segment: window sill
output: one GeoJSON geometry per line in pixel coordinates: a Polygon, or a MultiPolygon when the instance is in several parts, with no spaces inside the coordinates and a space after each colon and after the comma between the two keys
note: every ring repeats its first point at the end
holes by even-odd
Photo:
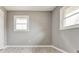
{"type": "Polygon", "coordinates": [[[14,30],[14,32],[29,32],[29,30],[14,30]]]}
{"type": "Polygon", "coordinates": [[[79,24],[74,25],[70,26],[60,28],[60,30],[65,30],[72,29],[79,28],[79,24]]]}

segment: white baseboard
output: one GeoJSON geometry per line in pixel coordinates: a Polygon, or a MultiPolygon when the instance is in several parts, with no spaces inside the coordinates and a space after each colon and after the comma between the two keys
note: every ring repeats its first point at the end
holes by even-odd
{"type": "Polygon", "coordinates": [[[62,50],[64,49],[57,48],[56,46],[52,45],[52,49],[53,48],[57,50],[62,53],[67,53],[69,52],[62,50]]]}
{"type": "Polygon", "coordinates": [[[4,49],[8,47],[5,46],[3,47],[0,48],[0,49],[4,49]]]}
{"type": "Polygon", "coordinates": [[[57,46],[49,45],[8,45],[5,47],[51,47],[59,51],[60,52],[64,53],[68,53],[68,52],[56,47],[57,46]]]}
{"type": "Polygon", "coordinates": [[[52,45],[7,45],[7,47],[52,47],[52,45]]]}

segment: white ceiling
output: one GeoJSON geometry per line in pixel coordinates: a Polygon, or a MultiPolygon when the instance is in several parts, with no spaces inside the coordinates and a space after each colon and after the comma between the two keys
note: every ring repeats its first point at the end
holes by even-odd
{"type": "Polygon", "coordinates": [[[54,6],[4,6],[4,8],[8,11],[51,11],[56,7],[54,6]]]}

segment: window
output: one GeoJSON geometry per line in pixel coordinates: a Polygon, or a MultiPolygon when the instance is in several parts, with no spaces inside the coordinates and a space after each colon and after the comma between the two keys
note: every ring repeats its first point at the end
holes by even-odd
{"type": "Polygon", "coordinates": [[[15,16],[14,17],[14,31],[28,31],[28,24],[29,16],[27,16],[21,15],[23,16],[19,15],[21,16],[17,15],[15,16]]]}
{"type": "Polygon", "coordinates": [[[60,9],[60,19],[61,23],[60,21],[61,24],[60,25],[61,29],[67,29],[79,27],[79,7],[73,6],[74,7],[71,6],[69,7],[64,7],[60,9]]]}

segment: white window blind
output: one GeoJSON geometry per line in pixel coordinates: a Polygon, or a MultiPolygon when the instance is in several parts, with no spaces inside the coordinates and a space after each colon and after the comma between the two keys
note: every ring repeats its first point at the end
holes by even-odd
{"type": "Polygon", "coordinates": [[[79,7],[74,7],[76,6],[72,7],[68,7],[64,9],[64,20],[63,25],[65,26],[69,26],[79,24],[79,7]]]}
{"type": "Polygon", "coordinates": [[[28,23],[29,17],[27,16],[15,16],[14,19],[15,24],[14,22],[15,26],[15,30],[23,30],[28,31],[28,23]]]}

